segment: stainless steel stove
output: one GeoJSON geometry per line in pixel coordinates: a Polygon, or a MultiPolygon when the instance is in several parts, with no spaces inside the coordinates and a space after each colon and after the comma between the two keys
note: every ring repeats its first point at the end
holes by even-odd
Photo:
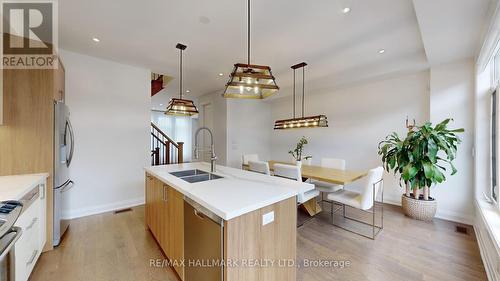
{"type": "Polygon", "coordinates": [[[22,233],[21,229],[17,227],[13,227],[22,211],[24,205],[19,201],[4,201],[0,203],[0,281],[11,281],[15,279],[14,245],[21,235],[22,233]]]}

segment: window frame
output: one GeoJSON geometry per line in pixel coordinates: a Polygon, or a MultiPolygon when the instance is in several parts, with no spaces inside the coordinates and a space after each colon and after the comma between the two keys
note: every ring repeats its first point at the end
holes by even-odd
{"type": "Polygon", "coordinates": [[[500,87],[496,87],[491,91],[490,98],[490,105],[491,103],[490,112],[490,176],[490,180],[489,197],[499,209],[500,208],[499,191],[499,181],[500,169],[498,160],[500,155],[499,135],[498,134],[500,131],[499,121],[500,121],[499,115],[499,111],[500,99],[498,95],[500,94],[500,87]]]}

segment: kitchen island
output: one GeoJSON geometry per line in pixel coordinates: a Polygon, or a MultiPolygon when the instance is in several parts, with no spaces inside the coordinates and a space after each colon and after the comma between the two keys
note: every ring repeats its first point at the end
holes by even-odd
{"type": "Polygon", "coordinates": [[[260,280],[288,281],[296,279],[296,246],[297,194],[314,189],[313,185],[227,167],[217,166],[216,172],[211,175],[209,163],[187,163],[173,165],[146,167],[146,223],[181,280],[187,281],[210,280],[227,280],[235,281],[260,280]]]}

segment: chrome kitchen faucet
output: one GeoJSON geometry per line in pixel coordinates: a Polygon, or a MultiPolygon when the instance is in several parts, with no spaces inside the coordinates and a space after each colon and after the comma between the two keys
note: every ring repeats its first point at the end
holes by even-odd
{"type": "Polygon", "coordinates": [[[213,134],[211,130],[207,127],[201,127],[196,131],[195,135],[195,139],[194,156],[195,159],[199,159],[198,139],[198,135],[202,130],[206,130],[209,132],[211,141],[211,172],[214,173],[216,167],[215,162],[217,159],[217,157],[215,153],[214,142],[213,134]]]}

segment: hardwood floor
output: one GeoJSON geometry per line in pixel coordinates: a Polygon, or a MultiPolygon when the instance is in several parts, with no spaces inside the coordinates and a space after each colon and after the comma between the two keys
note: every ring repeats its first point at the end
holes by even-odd
{"type": "MultiPolygon", "coordinates": [[[[330,225],[330,214],[324,213],[307,222],[298,231],[298,258],[299,263],[321,259],[325,261],[348,261],[350,265],[342,267],[300,267],[297,272],[299,281],[347,280],[488,280],[481,260],[477,243],[472,228],[468,229],[468,235],[455,232],[455,223],[439,220],[429,223],[412,220],[403,216],[398,207],[386,206],[384,212],[384,230],[375,241],[370,240],[330,225]]],[[[151,234],[144,228],[144,207],[136,207],[133,211],[116,214],[109,213],[73,220],[69,230],[61,246],[50,252],[44,253],[37,264],[31,277],[30,281],[135,281],[176,280],[175,274],[168,268],[150,266],[150,259],[161,259],[162,255],[151,234]]]]}

